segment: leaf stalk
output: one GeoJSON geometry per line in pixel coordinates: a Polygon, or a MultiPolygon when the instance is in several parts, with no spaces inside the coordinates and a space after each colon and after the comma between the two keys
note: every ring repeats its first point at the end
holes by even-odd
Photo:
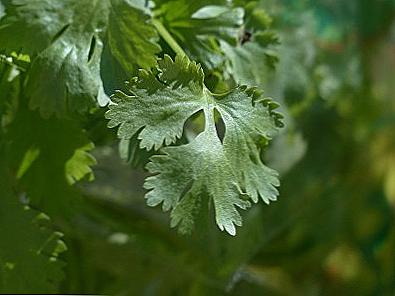
{"type": "Polygon", "coordinates": [[[158,32],[159,34],[176,54],[182,56],[187,56],[183,49],[181,47],[169,32],[162,23],[162,22],[156,19],[152,19],[152,23],[158,32]]]}

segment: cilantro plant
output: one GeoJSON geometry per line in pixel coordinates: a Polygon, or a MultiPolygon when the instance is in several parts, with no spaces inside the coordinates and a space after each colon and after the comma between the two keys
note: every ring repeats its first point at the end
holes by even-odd
{"type": "Polygon", "coordinates": [[[323,295],[394,295],[395,287],[395,116],[394,1],[328,0],[300,1],[270,0],[0,0],[0,294],[133,295],[193,296],[323,295]]]}
{"type": "Polygon", "coordinates": [[[115,140],[113,128],[117,127],[120,153],[132,166],[145,168],[148,175],[143,186],[146,190],[145,197],[149,206],[162,205],[163,211],[170,211],[171,226],[178,226],[180,233],[194,233],[196,225],[212,217],[220,229],[234,236],[243,219],[241,212],[260,200],[267,204],[278,197],[279,173],[263,164],[263,154],[271,139],[283,125],[281,114],[274,110],[280,106],[274,101],[262,95],[262,90],[256,86],[262,73],[274,67],[277,60],[274,49],[278,42],[275,34],[270,31],[270,17],[252,2],[245,5],[228,1],[195,1],[81,0],[54,1],[46,0],[1,0],[0,5],[0,161],[1,195],[0,236],[10,236],[10,241],[0,244],[0,292],[50,292],[55,290],[62,278],[62,262],[58,257],[66,248],[56,227],[66,231],[86,206],[87,184],[80,181],[94,181],[94,166],[100,164],[93,155],[96,147],[111,147],[115,140]],[[263,57],[257,69],[250,57],[258,53],[263,57]],[[29,275],[39,269],[43,274],[29,275]],[[22,284],[14,279],[22,275],[22,284]],[[40,224],[43,219],[54,223],[40,224]],[[11,219],[16,219],[10,229],[11,219]]]}

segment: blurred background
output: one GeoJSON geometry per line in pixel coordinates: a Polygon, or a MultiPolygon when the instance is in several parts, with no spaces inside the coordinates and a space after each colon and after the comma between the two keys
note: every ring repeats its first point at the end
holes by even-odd
{"type": "MultiPolygon", "coordinates": [[[[283,1],[260,1],[260,5],[270,17],[271,28],[279,36],[279,43],[274,49],[279,59],[275,66],[258,68],[257,62],[248,65],[251,73],[242,73],[240,79],[248,83],[261,85],[266,94],[281,102],[287,125],[264,155],[268,164],[281,173],[280,199],[269,206],[258,204],[244,215],[245,224],[234,238],[217,231],[214,226],[206,225],[205,231],[182,237],[169,227],[168,215],[146,206],[142,186],[145,175],[143,169],[131,170],[130,165],[119,159],[117,145],[97,147],[94,153],[98,161],[95,171],[96,181],[83,187],[87,205],[75,221],[76,227],[67,236],[67,279],[64,283],[64,291],[82,293],[115,292],[127,295],[395,295],[395,95],[395,1],[377,0],[351,0],[283,1]]],[[[252,10],[251,15],[260,11],[252,10]]]]}

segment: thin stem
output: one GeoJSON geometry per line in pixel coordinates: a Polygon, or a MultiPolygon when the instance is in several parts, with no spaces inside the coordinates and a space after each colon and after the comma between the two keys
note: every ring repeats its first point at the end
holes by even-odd
{"type": "Polygon", "coordinates": [[[166,42],[175,53],[182,56],[187,56],[183,49],[180,46],[177,42],[171,35],[168,31],[159,20],[154,19],[153,21],[152,19],[152,23],[157,30],[159,34],[166,42]]]}
{"type": "Polygon", "coordinates": [[[232,91],[230,90],[222,93],[214,93],[210,91],[210,94],[215,97],[219,97],[227,95],[232,91]]]}

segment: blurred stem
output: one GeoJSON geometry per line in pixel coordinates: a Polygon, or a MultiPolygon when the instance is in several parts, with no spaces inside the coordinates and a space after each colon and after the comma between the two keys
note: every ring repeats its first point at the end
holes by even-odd
{"type": "Polygon", "coordinates": [[[168,31],[164,26],[159,20],[154,19],[153,21],[152,19],[152,23],[157,30],[159,34],[166,42],[174,52],[178,55],[183,56],[187,56],[183,49],[180,46],[177,42],[168,31]]]}

